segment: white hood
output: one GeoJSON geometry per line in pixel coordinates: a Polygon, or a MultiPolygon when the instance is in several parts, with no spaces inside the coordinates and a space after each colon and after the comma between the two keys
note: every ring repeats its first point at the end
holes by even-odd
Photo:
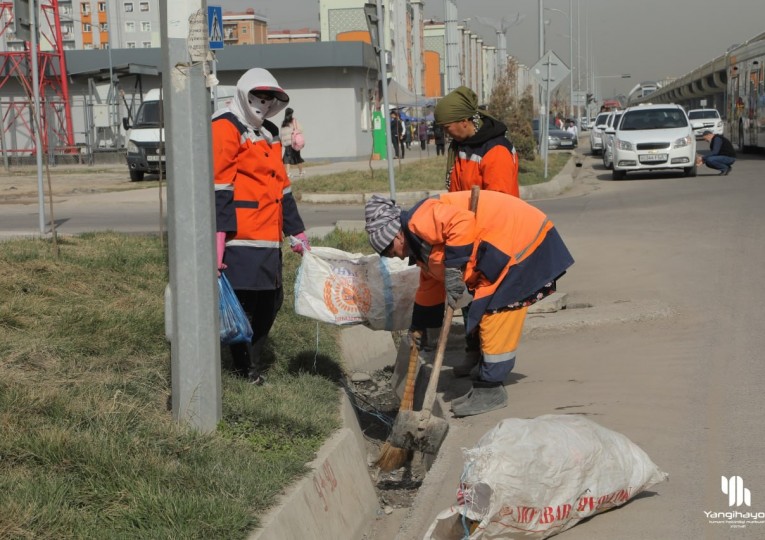
{"type": "Polygon", "coordinates": [[[242,121],[251,128],[258,130],[262,127],[263,120],[275,116],[285,108],[289,102],[289,97],[269,71],[261,68],[253,68],[244,73],[237,83],[235,93],[228,108],[242,121]],[[273,92],[276,99],[264,104],[257,100],[250,102],[249,93],[254,90],[273,92]]]}

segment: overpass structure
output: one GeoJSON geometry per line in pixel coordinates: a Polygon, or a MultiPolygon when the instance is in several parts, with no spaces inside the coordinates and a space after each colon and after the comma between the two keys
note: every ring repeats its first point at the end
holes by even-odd
{"type": "Polygon", "coordinates": [[[722,113],[725,109],[725,96],[727,91],[729,60],[729,52],[726,53],[697,68],[689,73],[673,81],[665,82],[658,88],[649,94],[641,97],[637,95],[630,97],[630,105],[642,103],[677,103],[688,109],[701,108],[705,99],[705,107],[716,108],[722,113]]]}
{"type": "Polygon", "coordinates": [[[729,81],[737,75],[738,65],[750,49],[765,44],[765,31],[739,45],[733,45],[723,54],[706,63],[683,76],[674,80],[662,82],[661,87],[648,95],[631,97],[630,105],[649,102],[654,103],[678,103],[687,109],[702,108],[702,100],[706,100],[704,107],[715,107],[724,118],[729,111],[728,106],[729,81]]]}

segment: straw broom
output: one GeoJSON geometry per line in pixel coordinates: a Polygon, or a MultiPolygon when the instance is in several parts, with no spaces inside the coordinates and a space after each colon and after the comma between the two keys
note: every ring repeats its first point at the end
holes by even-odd
{"type": "MultiPolygon", "coordinates": [[[[415,383],[419,357],[416,342],[422,335],[418,332],[412,332],[409,363],[405,388],[400,405],[399,411],[413,411],[415,383]]],[[[394,447],[390,441],[386,441],[375,464],[380,469],[387,472],[397,469],[404,465],[409,456],[409,449],[394,447]]]]}

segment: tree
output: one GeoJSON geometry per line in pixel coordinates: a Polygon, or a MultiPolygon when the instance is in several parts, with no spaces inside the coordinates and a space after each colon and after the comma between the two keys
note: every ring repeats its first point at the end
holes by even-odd
{"type": "Polygon", "coordinates": [[[508,128],[508,135],[521,158],[527,160],[534,160],[536,146],[531,125],[531,120],[533,116],[533,99],[528,88],[519,99],[517,95],[517,79],[518,61],[509,56],[506,66],[499,75],[491,93],[488,109],[489,113],[504,123],[508,128]]]}

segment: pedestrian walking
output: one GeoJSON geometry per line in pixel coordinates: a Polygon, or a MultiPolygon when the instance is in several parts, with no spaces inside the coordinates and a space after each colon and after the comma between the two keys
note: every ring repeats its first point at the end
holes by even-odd
{"type": "Polygon", "coordinates": [[[397,111],[391,111],[390,113],[391,135],[393,147],[396,159],[400,158],[404,158],[405,151],[404,134],[404,126],[402,120],[401,120],[397,111]]]}
{"type": "Polygon", "coordinates": [[[291,178],[290,173],[292,165],[297,165],[299,170],[299,179],[304,177],[303,165],[304,161],[300,153],[303,146],[303,134],[302,127],[298,121],[294,116],[294,110],[288,107],[285,111],[285,115],[280,130],[280,137],[284,150],[283,161],[288,176],[291,178]]]}

